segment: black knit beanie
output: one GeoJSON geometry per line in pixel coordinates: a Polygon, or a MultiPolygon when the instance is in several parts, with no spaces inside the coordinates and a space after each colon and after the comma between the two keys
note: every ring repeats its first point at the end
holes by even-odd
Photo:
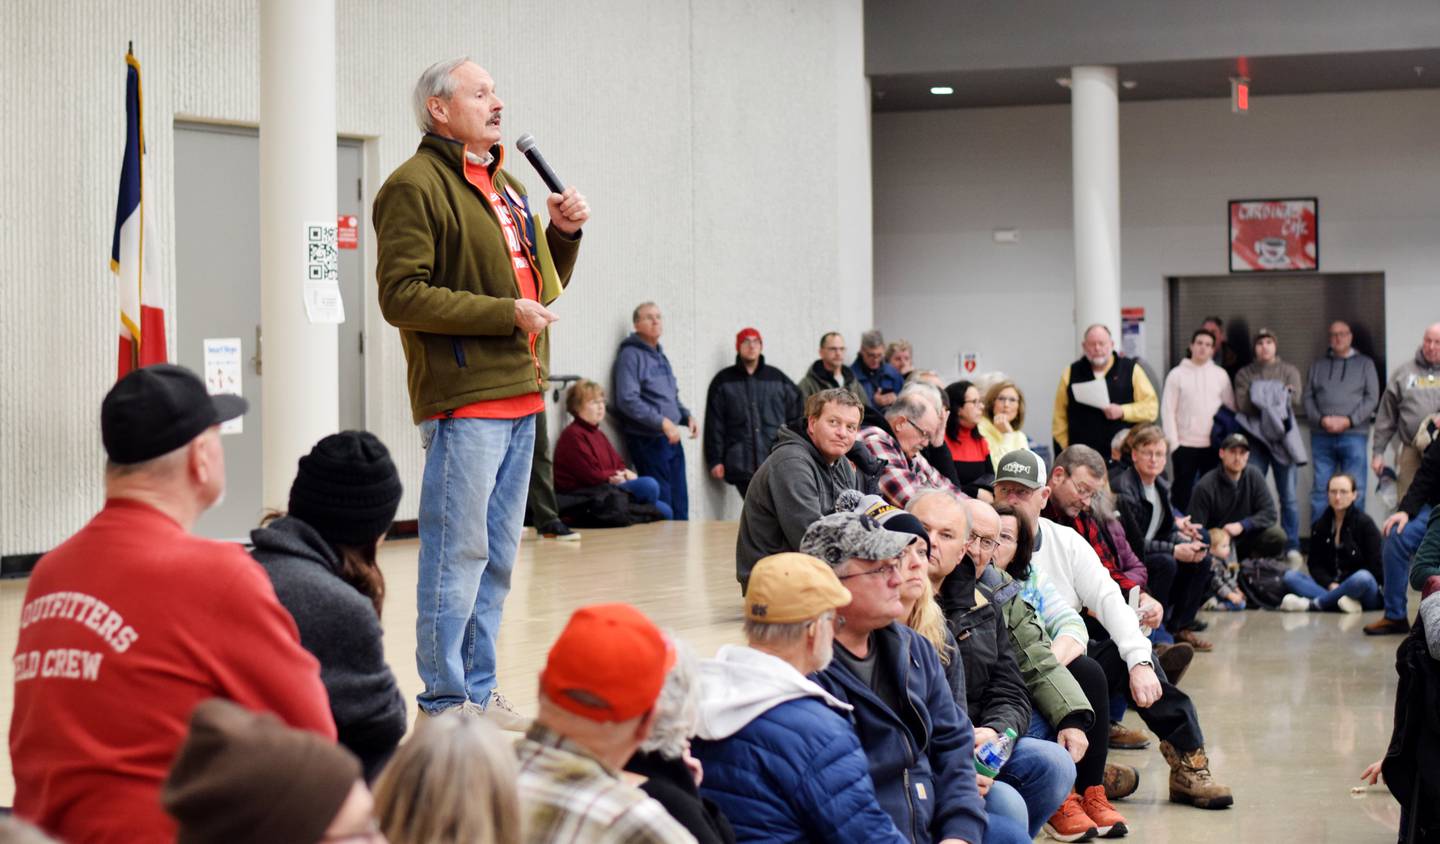
{"type": "Polygon", "coordinates": [[[325,437],[305,456],[300,459],[298,472],[290,492],[288,514],[312,526],[328,543],[361,546],[373,542],[391,526],[401,498],[402,486],[395,467],[384,444],[372,434],[362,431],[347,431],[325,437]]]}

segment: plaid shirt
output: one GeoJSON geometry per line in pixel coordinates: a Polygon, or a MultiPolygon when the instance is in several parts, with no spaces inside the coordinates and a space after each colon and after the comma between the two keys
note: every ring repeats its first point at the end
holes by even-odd
{"type": "Polygon", "coordinates": [[[888,502],[899,508],[904,509],[912,497],[923,488],[936,488],[950,491],[962,498],[968,497],[919,454],[908,459],[900,449],[893,435],[877,426],[870,426],[859,431],[858,439],[864,446],[869,454],[883,465],[878,481],[881,493],[888,502]]]}
{"type": "Polygon", "coordinates": [[[694,844],[694,837],[643,791],[622,781],[617,774],[581,746],[537,723],[515,745],[519,771],[518,783],[528,842],[642,844],[694,844]]]}

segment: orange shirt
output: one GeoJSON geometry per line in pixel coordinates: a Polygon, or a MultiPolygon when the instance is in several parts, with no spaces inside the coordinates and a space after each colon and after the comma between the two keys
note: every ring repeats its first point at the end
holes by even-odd
{"type": "MultiPolygon", "coordinates": [[[[465,166],[466,178],[489,204],[497,217],[510,253],[518,287],[521,297],[538,301],[538,280],[521,240],[517,226],[508,206],[497,190],[486,166],[473,163],[467,159],[465,166]]],[[[475,402],[438,415],[431,418],[463,418],[516,419],[542,412],[544,405],[543,394],[537,385],[537,392],[511,397],[475,402]]],[[[530,352],[534,358],[538,334],[532,333],[528,336],[530,352]]]]}

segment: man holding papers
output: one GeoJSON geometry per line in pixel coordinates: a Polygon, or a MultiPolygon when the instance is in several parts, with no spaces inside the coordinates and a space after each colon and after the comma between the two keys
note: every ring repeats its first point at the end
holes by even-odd
{"type": "Polygon", "coordinates": [[[1052,429],[1055,453],[1075,444],[1085,444],[1103,454],[1109,454],[1112,437],[1123,428],[1157,419],[1159,408],[1158,396],[1148,377],[1134,359],[1122,358],[1115,353],[1113,339],[1108,328],[1101,323],[1086,328],[1082,344],[1083,356],[1074,362],[1063,372],[1057,389],[1052,419],[1052,429]]]}

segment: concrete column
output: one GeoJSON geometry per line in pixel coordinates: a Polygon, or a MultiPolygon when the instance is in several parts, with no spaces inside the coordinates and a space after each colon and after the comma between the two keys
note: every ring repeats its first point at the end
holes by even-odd
{"type": "Polygon", "coordinates": [[[336,325],[310,323],[305,306],[306,256],[306,223],[327,222],[333,227],[337,217],[335,0],[261,0],[260,193],[261,235],[261,309],[263,348],[261,427],[263,442],[262,506],[284,509],[299,457],[338,426],[338,343],[336,325]]]}
{"type": "Polygon", "coordinates": [[[1086,326],[1097,323],[1108,325],[1119,347],[1120,284],[1118,109],[1117,79],[1114,67],[1076,66],[1071,71],[1074,241],[1075,255],[1075,327],[1077,347],[1086,326]]]}

